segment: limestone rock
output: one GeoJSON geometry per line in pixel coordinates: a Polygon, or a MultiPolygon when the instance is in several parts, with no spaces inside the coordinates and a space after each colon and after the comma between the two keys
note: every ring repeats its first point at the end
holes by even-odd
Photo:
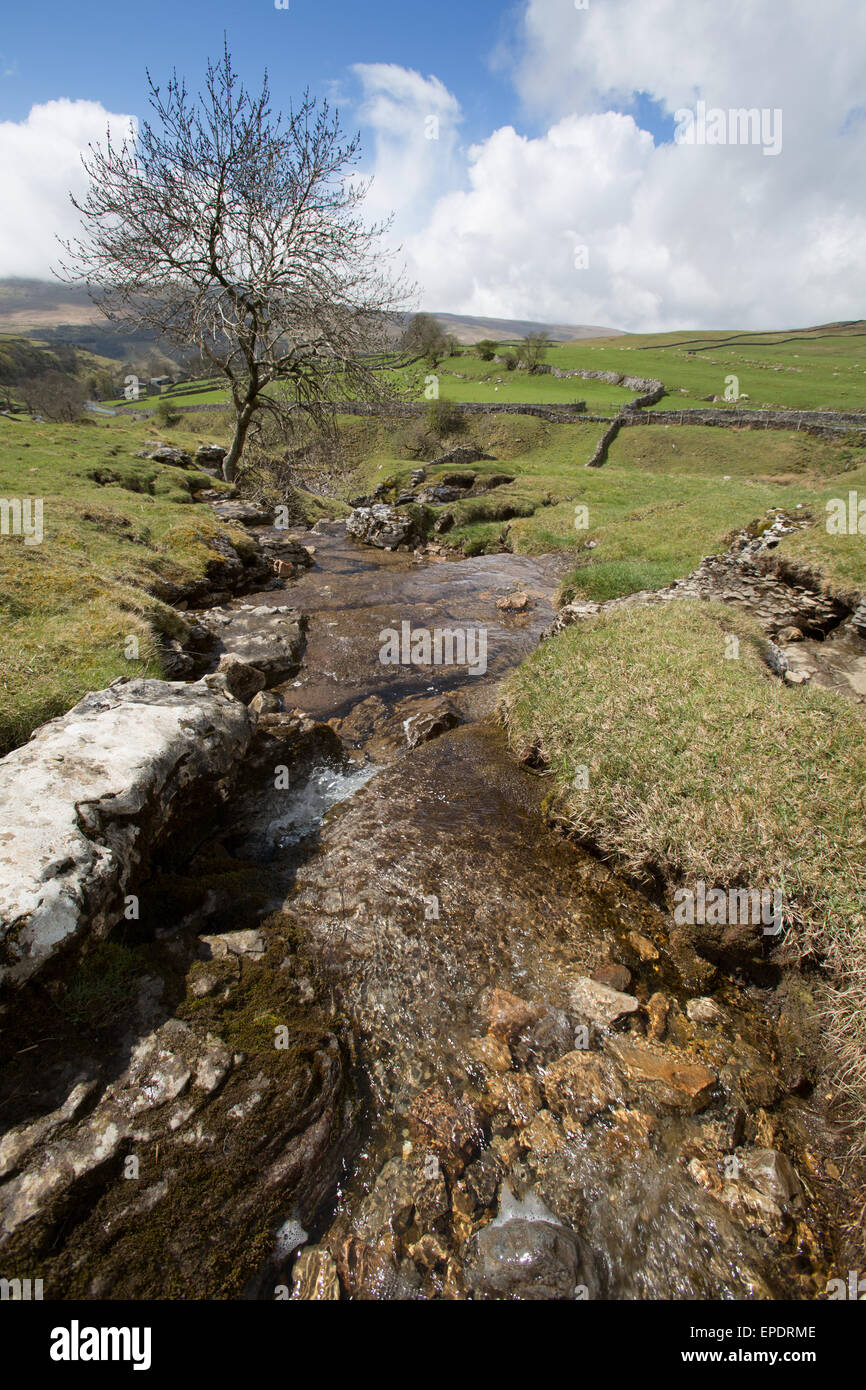
{"type": "Polygon", "coordinates": [[[19,984],[31,977],[62,948],[85,935],[103,936],[118,920],[125,895],[147,869],[151,855],[192,812],[205,787],[209,801],[218,795],[250,744],[251,726],[246,710],[236,700],[201,683],[190,685],[137,679],[89,695],[64,716],[41,727],[27,744],[0,761],[0,980],[19,984]]]}
{"type": "Polygon", "coordinates": [[[224,653],[220,658],[217,670],[226,676],[226,685],[230,693],[245,704],[249,704],[255,695],[264,689],[266,682],[264,673],[242,660],[236,654],[224,653]]]}
{"type": "Polygon", "coordinates": [[[621,993],[595,981],[587,977],[581,977],[571,985],[569,992],[572,1014],[581,1020],[606,1028],[611,1027],[620,1020],[636,1012],[639,1007],[638,1001],[632,996],[621,993]]]}
{"type": "Polygon", "coordinates": [[[355,508],[346,525],[346,534],[362,543],[382,549],[395,550],[401,547],[414,548],[415,544],[421,539],[417,524],[411,514],[383,504],[355,508]]]}

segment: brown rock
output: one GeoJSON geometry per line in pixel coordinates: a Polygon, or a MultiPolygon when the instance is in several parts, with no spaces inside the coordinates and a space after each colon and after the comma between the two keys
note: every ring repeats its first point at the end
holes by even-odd
{"type": "Polygon", "coordinates": [[[449,1099],[440,1087],[434,1086],[418,1094],[413,1101],[408,1114],[409,1133],[436,1155],[448,1175],[452,1177],[460,1175],[467,1164],[478,1152],[484,1137],[483,1118],[477,1108],[465,1099],[455,1100],[449,1099]]]}
{"type": "Polygon", "coordinates": [[[628,991],[632,982],[632,973],[628,968],[620,964],[609,963],[602,966],[592,974],[592,980],[618,992],[623,993],[628,991]]]}
{"type": "Polygon", "coordinates": [[[334,1301],[340,1299],[340,1287],[336,1264],[328,1251],[322,1247],[308,1247],[300,1253],[292,1272],[292,1299],[304,1301],[334,1301]]]}
{"type": "Polygon", "coordinates": [[[511,1072],[506,1075],[495,1075],[489,1079],[484,1098],[485,1107],[493,1115],[504,1112],[516,1127],[521,1128],[528,1124],[536,1113],[542,1108],[542,1097],[538,1085],[530,1075],[511,1072]]]}
{"type": "Polygon", "coordinates": [[[561,1117],[572,1130],[578,1129],[594,1116],[609,1108],[622,1095],[622,1084],[615,1067],[609,1060],[596,1053],[575,1050],[555,1062],[545,1071],[543,1079],[544,1092],[549,1109],[561,1117]]]}
{"type": "Polygon", "coordinates": [[[648,963],[658,960],[660,953],[653,943],[645,936],[633,930],[628,935],[629,942],[637,953],[641,960],[648,963]]]}
{"type": "Polygon", "coordinates": [[[374,1249],[355,1236],[349,1236],[341,1245],[336,1262],[341,1284],[350,1298],[362,1301],[379,1301],[393,1296],[397,1283],[397,1271],[391,1260],[383,1253],[374,1249]]]}
{"type": "Polygon", "coordinates": [[[509,612],[525,612],[529,606],[529,596],[524,592],[517,592],[497,601],[497,608],[502,611],[509,612]]]}
{"type": "Polygon", "coordinates": [[[649,1018],[649,1034],[653,1039],[660,1040],[664,1038],[667,1028],[667,1020],[670,1007],[669,1001],[664,993],[656,992],[650,998],[647,1004],[647,1011],[649,1018]]]}
{"type": "Polygon", "coordinates": [[[554,1115],[549,1110],[541,1110],[523,1132],[522,1139],[528,1149],[529,1161],[544,1161],[564,1146],[565,1138],[562,1128],[554,1115]]]}
{"type": "Polygon", "coordinates": [[[502,989],[493,989],[487,1005],[486,1018],[489,1032],[502,1042],[510,1044],[527,1027],[538,1020],[542,1012],[539,1008],[502,989]]]}
{"type": "Polygon", "coordinates": [[[220,658],[217,671],[225,677],[226,687],[233,696],[244,703],[248,703],[266,686],[266,677],[260,670],[232,654],[223,654],[220,658]]]}
{"type": "Polygon", "coordinates": [[[626,1081],[639,1095],[645,1096],[663,1108],[695,1113],[708,1106],[718,1079],[715,1073],[702,1064],[692,1061],[687,1053],[671,1048],[660,1050],[615,1039],[610,1041],[610,1049],[624,1071],[626,1081]]]}
{"type": "Polygon", "coordinates": [[[512,1071],[512,1058],[510,1050],[506,1044],[498,1039],[492,1034],[488,1034],[481,1038],[474,1038],[469,1041],[467,1049],[473,1059],[488,1070],[493,1072],[502,1073],[512,1071]]]}
{"type": "Polygon", "coordinates": [[[604,1028],[611,1027],[621,1019],[636,1012],[639,1007],[638,1001],[632,996],[612,989],[587,977],[581,977],[570,986],[569,995],[572,1012],[580,1019],[604,1028]]]}

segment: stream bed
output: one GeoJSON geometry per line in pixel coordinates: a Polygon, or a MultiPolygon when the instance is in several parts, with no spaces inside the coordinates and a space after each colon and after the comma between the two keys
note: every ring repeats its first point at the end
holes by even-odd
{"type": "Polygon", "coordinates": [[[705,959],[660,909],[588,853],[554,834],[544,818],[545,779],[512,762],[494,715],[498,682],[532,650],[553,618],[559,561],[506,554],[435,562],[355,546],[336,523],[298,537],[315,548],[315,563],[286,595],[308,618],[302,669],[277,689],[285,709],[264,715],[234,798],[189,863],[168,866],[144,889],[138,947],[148,966],[102,1036],[47,1068],[42,1109],[84,1088],[62,1161],[71,1177],[43,1218],[22,1223],[6,1254],[20,1269],[40,1269],[62,1296],[338,1299],[757,1299],[820,1297],[842,1258],[839,1136],[819,1103],[808,1045],[811,994],[770,968],[757,975],[705,959]],[[405,664],[404,626],[410,634],[460,631],[475,663],[405,664]],[[383,662],[389,631],[400,639],[383,662]]]}

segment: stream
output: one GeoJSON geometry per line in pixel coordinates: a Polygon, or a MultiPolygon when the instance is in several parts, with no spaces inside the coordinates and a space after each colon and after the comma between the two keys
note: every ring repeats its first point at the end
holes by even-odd
{"type": "MultiPolygon", "coordinates": [[[[815,1096],[816,1068],[805,1043],[812,996],[770,967],[756,973],[702,956],[669,916],[590,854],[552,831],[544,817],[545,779],[511,760],[494,714],[500,680],[532,651],[553,620],[561,560],[508,554],[436,560],[360,547],[332,522],[296,538],[314,549],[314,564],[279,596],[308,616],[302,668],[276,689],[284,708],[264,714],[235,793],[190,861],[166,864],[143,891],[139,944],[148,967],[104,1037],[55,1065],[58,1101],[75,1080],[88,1099],[65,1159],[75,1176],[59,1215],[28,1223],[6,1250],[74,1296],[338,1299],[813,1299],[840,1265],[838,1136],[815,1096]],[[413,636],[462,632],[464,662],[406,664],[413,636]],[[141,1184],[122,1181],[131,1154],[141,1184]],[[104,1141],[123,1116],[123,1143],[104,1141]]],[[[262,594],[232,600],[232,610],[262,605],[262,594]]]]}

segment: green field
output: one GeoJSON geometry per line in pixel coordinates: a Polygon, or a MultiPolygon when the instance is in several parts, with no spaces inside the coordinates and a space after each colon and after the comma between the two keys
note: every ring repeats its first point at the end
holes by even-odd
{"type": "MultiPolygon", "coordinates": [[[[654,409],[698,408],[716,395],[718,409],[732,408],[724,399],[727,377],[737,376],[741,407],[866,411],[866,321],[820,329],[761,333],[695,332],[624,336],[553,345],[547,350],[546,363],[564,370],[604,371],[663,380],[669,393],[654,409]]],[[[589,413],[614,414],[635,395],[628,389],[582,378],[558,379],[550,375],[508,370],[506,366],[482,360],[469,348],[430,367],[420,364],[391,376],[394,385],[413,399],[422,400],[429,377],[435,374],[442,399],[470,402],[556,404],[586,403],[589,413]]],[[[177,386],[164,394],[177,406],[227,403],[230,396],[217,377],[177,386]]],[[[158,396],[138,403],[113,402],[122,409],[153,409],[158,396]]],[[[498,344],[499,355],[521,352],[519,344],[498,344]]]]}

